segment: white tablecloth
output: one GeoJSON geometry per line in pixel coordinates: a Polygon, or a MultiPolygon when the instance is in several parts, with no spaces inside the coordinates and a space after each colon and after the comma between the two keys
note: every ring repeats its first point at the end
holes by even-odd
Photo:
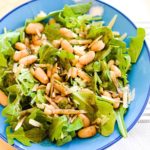
{"type": "MultiPolygon", "coordinates": [[[[149,105],[145,111],[145,112],[138,123],[137,123],[135,127],[130,131],[127,139],[122,139],[117,143],[109,148],[107,149],[110,150],[149,150],[150,148],[150,102],[149,105]]],[[[103,1],[110,4],[110,5],[114,6],[120,10],[124,13],[132,20],[136,23],[136,25],[140,27],[144,27],[146,29],[147,35],[146,39],[149,46],[150,48],[150,0],[127,0],[123,1],[119,0],[101,0],[103,1]]],[[[28,0],[0,0],[0,18],[9,11],[15,7],[28,0]]]]}

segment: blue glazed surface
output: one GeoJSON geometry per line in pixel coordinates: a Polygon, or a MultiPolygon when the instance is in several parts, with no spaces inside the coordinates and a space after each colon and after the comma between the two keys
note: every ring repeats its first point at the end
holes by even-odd
{"type": "MultiPolygon", "coordinates": [[[[133,127],[138,120],[145,108],[149,97],[150,91],[149,87],[150,85],[150,57],[146,43],[144,43],[144,47],[137,63],[132,66],[132,70],[129,73],[129,77],[130,85],[131,89],[135,88],[136,92],[135,100],[132,103],[125,117],[125,121],[128,129],[128,131],[133,127]]],[[[10,13],[6,15],[3,19],[0,20],[0,34],[5,26],[8,30],[13,30],[17,28],[22,26],[27,18],[31,18],[35,16],[38,12],[42,10],[48,13],[48,12],[59,9],[63,8],[64,4],[70,4],[74,3],[70,0],[57,0],[53,1],[47,0],[34,0],[27,3],[16,9],[10,13]]],[[[43,142],[38,144],[34,144],[30,147],[26,147],[16,141],[14,146],[19,150],[23,149],[26,150],[41,150],[39,149],[46,150],[78,150],[82,149],[87,150],[94,150],[99,149],[101,150],[106,148],[118,141],[121,137],[118,131],[117,125],[115,126],[115,130],[113,134],[108,137],[104,137],[98,134],[94,137],[89,139],[80,139],[76,138],[71,142],[61,147],[58,147],[50,143],[46,140],[43,142]]],[[[103,18],[106,24],[110,21],[112,17],[116,14],[118,15],[118,18],[114,28],[115,31],[119,31],[121,33],[127,32],[129,36],[134,36],[136,32],[136,28],[134,24],[125,16],[120,12],[114,8],[98,0],[94,2],[94,5],[99,5],[104,7],[104,16],[103,18]]],[[[5,130],[6,126],[4,122],[5,120],[1,115],[0,118],[0,137],[6,141],[6,137],[5,130]]],[[[0,114],[3,108],[0,105],[0,114]]]]}

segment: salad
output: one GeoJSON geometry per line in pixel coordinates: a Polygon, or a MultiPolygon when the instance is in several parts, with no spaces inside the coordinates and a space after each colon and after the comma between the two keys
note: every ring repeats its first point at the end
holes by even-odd
{"type": "Polygon", "coordinates": [[[74,137],[85,138],[89,138],[98,133],[104,136],[108,136],[113,133],[116,122],[120,132],[123,137],[127,137],[127,132],[124,120],[124,116],[128,108],[130,103],[134,98],[135,91],[129,89],[128,72],[131,69],[132,63],[136,63],[141,52],[145,36],[145,32],[143,28],[138,28],[136,37],[130,37],[130,43],[128,48],[124,40],[127,36],[126,33],[122,35],[118,32],[113,30],[113,26],[118,16],[113,17],[109,24],[105,24],[102,16],[95,13],[88,13],[93,3],[89,3],[79,4],[70,6],[65,5],[63,9],[46,14],[42,11],[33,19],[27,19],[24,26],[14,31],[8,31],[4,28],[4,34],[0,35],[0,104],[5,106],[1,114],[6,118],[7,127],[6,133],[9,144],[14,144],[14,138],[24,145],[29,146],[33,143],[38,143],[46,139],[60,146],[71,141],[74,137]]]}

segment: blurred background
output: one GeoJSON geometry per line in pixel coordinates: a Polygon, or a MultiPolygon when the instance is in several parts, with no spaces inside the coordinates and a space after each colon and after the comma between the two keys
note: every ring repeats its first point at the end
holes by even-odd
{"type": "MultiPolygon", "coordinates": [[[[146,30],[147,35],[146,38],[147,43],[149,46],[150,48],[150,0],[123,0],[125,1],[117,0],[100,0],[102,1],[109,4],[113,6],[125,14],[135,23],[137,27],[144,27],[146,30]]],[[[132,149],[139,150],[148,150],[150,149],[149,145],[150,135],[150,101],[148,105],[148,106],[140,120],[131,131],[130,131],[127,139],[122,139],[117,143],[109,148],[108,150],[134,150],[132,149]]],[[[19,5],[25,2],[30,1],[28,0],[0,0],[0,18],[5,15],[5,14],[19,5]]],[[[85,0],[73,0],[77,2],[83,1],[85,0]]],[[[0,149],[2,150],[1,146],[0,149]]]]}

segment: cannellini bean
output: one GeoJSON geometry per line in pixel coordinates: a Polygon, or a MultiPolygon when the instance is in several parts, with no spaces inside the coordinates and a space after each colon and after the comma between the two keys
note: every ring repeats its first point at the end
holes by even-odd
{"type": "Polygon", "coordinates": [[[27,49],[26,45],[24,43],[18,42],[15,44],[15,47],[16,49],[22,51],[20,50],[24,50],[27,49]]]}
{"type": "Polygon", "coordinates": [[[84,55],[79,58],[79,63],[83,65],[86,65],[93,61],[95,56],[95,52],[91,51],[88,52],[84,55]]]}
{"type": "Polygon", "coordinates": [[[19,61],[20,59],[29,55],[29,52],[27,50],[24,50],[20,51],[16,51],[13,57],[13,58],[15,61],[19,61]]]}
{"type": "Polygon", "coordinates": [[[78,76],[86,82],[90,82],[91,80],[90,76],[86,73],[80,69],[78,69],[78,76]]]}
{"type": "Polygon", "coordinates": [[[27,66],[32,64],[37,60],[37,56],[33,55],[28,55],[30,56],[27,56],[19,60],[19,64],[21,64],[27,66]]]}
{"type": "Polygon", "coordinates": [[[74,48],[74,53],[79,56],[81,56],[85,54],[85,51],[84,51],[86,48],[86,46],[74,46],[73,50],[74,48]]]}
{"type": "Polygon", "coordinates": [[[111,66],[115,64],[115,61],[114,60],[110,60],[108,63],[108,67],[111,68],[111,66]]]}
{"type": "Polygon", "coordinates": [[[59,40],[54,40],[53,39],[52,44],[55,48],[59,48],[61,43],[61,41],[59,40]]]}
{"type": "Polygon", "coordinates": [[[74,67],[70,68],[68,73],[70,77],[75,78],[77,77],[78,69],[74,67]]]}
{"type": "Polygon", "coordinates": [[[103,91],[103,95],[107,97],[112,98],[111,94],[107,91],[103,91]]]}
{"type": "Polygon", "coordinates": [[[113,106],[116,110],[120,105],[120,98],[118,97],[113,99],[117,101],[113,104],[113,106]]]}
{"type": "Polygon", "coordinates": [[[27,34],[37,34],[39,31],[40,33],[43,32],[44,28],[43,24],[39,23],[29,23],[26,28],[25,30],[27,34]]]}
{"type": "Polygon", "coordinates": [[[39,68],[35,68],[34,73],[34,77],[40,81],[41,83],[46,84],[50,81],[49,80],[46,74],[43,69],[42,69],[38,67],[39,68]]]}
{"type": "Polygon", "coordinates": [[[61,43],[61,45],[62,49],[66,50],[68,52],[73,53],[73,48],[71,44],[66,40],[62,40],[61,43]]]}
{"type": "Polygon", "coordinates": [[[3,91],[0,90],[0,104],[4,106],[7,106],[8,104],[8,98],[3,91]]]}
{"type": "Polygon", "coordinates": [[[67,38],[76,38],[77,36],[74,32],[66,28],[61,28],[60,31],[61,35],[67,38]]]}
{"type": "Polygon", "coordinates": [[[101,40],[100,40],[96,42],[91,46],[91,50],[94,51],[100,51],[104,49],[105,45],[105,43],[101,40]]]}
{"type": "Polygon", "coordinates": [[[112,65],[110,69],[113,71],[114,71],[114,72],[116,76],[117,77],[121,77],[121,72],[119,68],[117,66],[113,65],[112,65]]]}
{"type": "Polygon", "coordinates": [[[78,131],[78,137],[83,138],[88,138],[94,136],[96,133],[96,127],[94,126],[91,126],[84,128],[78,131]]]}
{"type": "Polygon", "coordinates": [[[40,46],[42,45],[42,40],[38,37],[40,36],[35,35],[33,36],[32,37],[32,41],[33,45],[40,46]]]}
{"type": "Polygon", "coordinates": [[[82,120],[83,124],[84,127],[88,127],[90,125],[90,121],[88,117],[86,116],[87,115],[82,114],[78,115],[81,120],[82,120]]]}

